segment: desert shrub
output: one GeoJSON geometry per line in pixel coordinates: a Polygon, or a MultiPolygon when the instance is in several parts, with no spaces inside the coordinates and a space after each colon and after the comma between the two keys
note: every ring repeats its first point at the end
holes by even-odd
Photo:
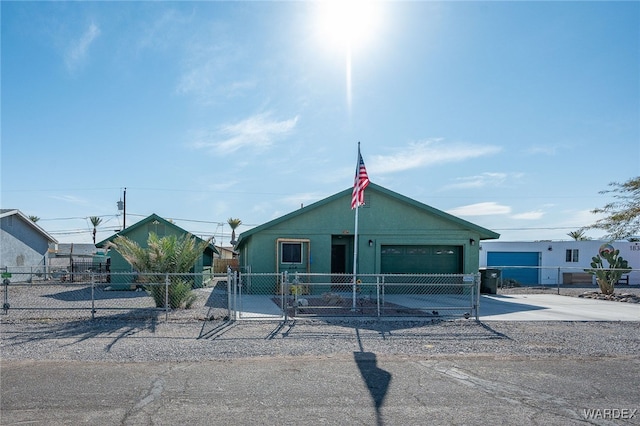
{"type": "Polygon", "coordinates": [[[147,285],[144,287],[148,294],[150,294],[154,300],[156,307],[161,308],[165,308],[167,307],[165,303],[167,299],[171,309],[177,309],[179,308],[190,309],[197,298],[196,294],[192,290],[192,286],[191,282],[180,279],[171,280],[168,287],[168,295],[165,294],[167,287],[164,285],[147,285]]]}
{"type": "Polygon", "coordinates": [[[505,288],[521,287],[521,283],[518,281],[514,279],[510,278],[505,278],[503,279],[502,280],[502,287],[505,288]]]}

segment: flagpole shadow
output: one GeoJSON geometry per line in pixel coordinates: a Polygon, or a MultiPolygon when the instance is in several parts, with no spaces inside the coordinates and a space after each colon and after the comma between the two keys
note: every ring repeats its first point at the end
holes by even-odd
{"type": "Polygon", "coordinates": [[[364,352],[362,344],[360,340],[358,330],[356,331],[360,348],[360,352],[354,352],[354,359],[362,377],[373,400],[376,412],[376,425],[382,426],[383,422],[381,410],[382,406],[392,379],[392,374],[378,367],[376,354],[371,352],[364,352]]]}

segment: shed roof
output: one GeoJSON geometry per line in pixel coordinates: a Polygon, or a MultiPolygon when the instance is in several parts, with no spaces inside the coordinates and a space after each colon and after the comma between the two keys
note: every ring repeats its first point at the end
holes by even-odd
{"type": "Polygon", "coordinates": [[[59,243],[55,254],[58,256],[67,256],[71,255],[82,256],[92,256],[96,254],[96,248],[93,244],[89,243],[59,243]]]}

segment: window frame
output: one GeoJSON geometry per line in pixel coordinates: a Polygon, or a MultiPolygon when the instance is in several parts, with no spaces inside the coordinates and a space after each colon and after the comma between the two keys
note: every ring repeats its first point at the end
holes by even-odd
{"type": "Polygon", "coordinates": [[[579,249],[566,249],[565,256],[565,262],[570,263],[578,263],[579,261],[579,249]]]}

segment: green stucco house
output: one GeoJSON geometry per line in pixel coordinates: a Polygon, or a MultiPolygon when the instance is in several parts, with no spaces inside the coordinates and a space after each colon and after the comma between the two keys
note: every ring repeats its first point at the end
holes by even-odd
{"type": "Polygon", "coordinates": [[[350,207],[352,188],[348,189],[254,228],[241,234],[237,246],[241,268],[255,273],[294,272],[353,274],[354,245],[358,243],[357,274],[404,273],[433,273],[440,274],[477,273],[479,268],[479,241],[499,238],[499,234],[372,183],[365,190],[365,205],[360,207],[358,213],[358,241],[354,241],[355,213],[350,207]]]}
{"type": "MultiPolygon", "coordinates": [[[[160,237],[172,235],[179,237],[190,233],[182,228],[170,222],[155,214],[152,214],[146,218],[128,227],[108,238],[96,244],[96,247],[103,248],[110,242],[119,236],[124,236],[136,242],[142,247],[147,247],[148,235],[153,232],[160,237]]],[[[113,289],[124,289],[135,288],[135,274],[121,274],[127,272],[133,272],[131,266],[117,251],[110,249],[108,253],[108,257],[110,264],[110,272],[113,272],[110,278],[113,289]]],[[[197,262],[192,272],[197,274],[203,272],[204,268],[213,266],[213,255],[218,253],[212,242],[207,248],[197,262]]],[[[196,277],[194,286],[198,287],[202,285],[202,277],[196,277]]],[[[195,237],[199,243],[202,239],[195,237]]]]}

